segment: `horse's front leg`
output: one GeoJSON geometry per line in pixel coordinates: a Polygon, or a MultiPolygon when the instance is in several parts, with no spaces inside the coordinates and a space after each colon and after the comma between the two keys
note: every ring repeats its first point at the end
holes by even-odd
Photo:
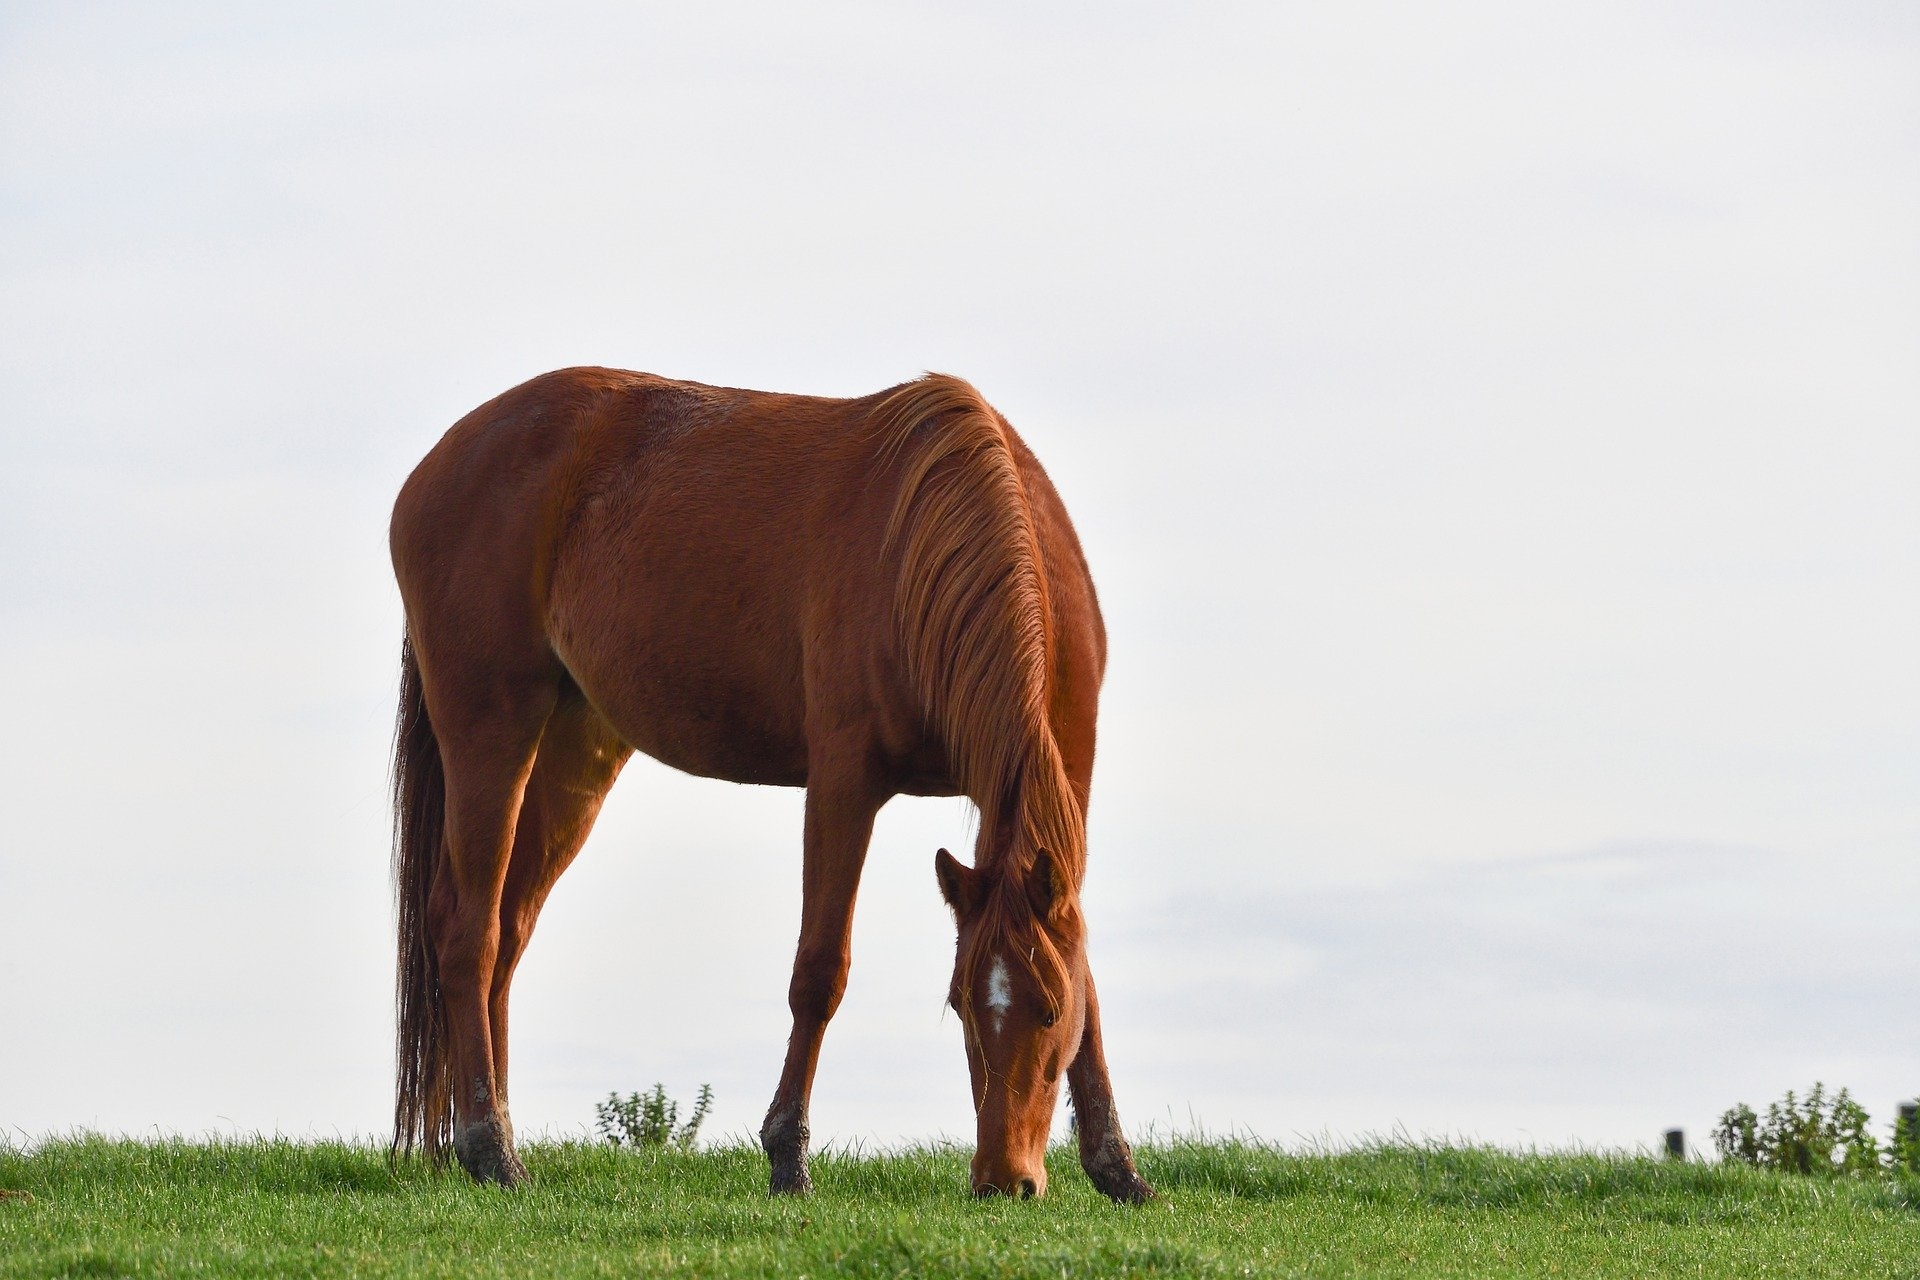
{"type": "Polygon", "coordinates": [[[1142,1203],[1156,1194],[1136,1170],[1129,1145],[1123,1136],[1104,1055],[1097,996],[1090,971],[1087,980],[1087,1017],[1081,1045],[1067,1075],[1076,1120],[1080,1160],[1093,1185],[1118,1203],[1142,1203]]]}
{"type": "Polygon", "coordinates": [[[759,1136],[771,1162],[771,1192],[804,1194],[812,1190],[808,1169],[808,1105],[823,1034],[844,993],[849,965],[853,905],[875,816],[886,797],[865,771],[863,751],[857,768],[816,758],[811,765],[806,805],[802,923],[789,992],[793,1024],[781,1079],[759,1136]]]}

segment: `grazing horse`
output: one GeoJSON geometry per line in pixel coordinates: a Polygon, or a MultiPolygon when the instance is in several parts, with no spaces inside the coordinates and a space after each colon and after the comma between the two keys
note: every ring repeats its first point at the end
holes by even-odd
{"type": "Polygon", "coordinates": [[[1005,420],[965,381],[935,374],[862,399],[831,399],[723,388],[598,367],[544,374],[481,406],[454,425],[408,478],[394,506],[390,547],[406,613],[395,765],[399,1057],[394,1151],[454,1156],[474,1179],[512,1185],[525,1179],[507,1109],[509,984],[549,891],[580,848],[620,767],[635,749],[697,776],[806,788],[802,916],[789,994],[793,1022],[783,1070],[761,1133],[775,1192],[808,1192],[808,1102],[824,1031],[845,990],[854,899],[877,810],[894,794],[969,796],[981,813],[973,866],[938,851],[935,872],[959,932],[949,999],[961,1018],[979,1129],[971,1179],[976,1194],[1041,1194],[1044,1150],[1063,1072],[1077,1113],[1081,1162],[1094,1183],[1116,1201],[1153,1195],[1136,1171],[1113,1105],[1079,899],[1105,637],[1092,583],[1069,517],[1040,465],[1005,420]]]}

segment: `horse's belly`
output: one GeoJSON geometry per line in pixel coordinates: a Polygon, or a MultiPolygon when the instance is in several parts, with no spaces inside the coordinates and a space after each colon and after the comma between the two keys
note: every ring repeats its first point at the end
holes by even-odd
{"type": "Polygon", "coordinates": [[[808,781],[805,742],[730,708],[711,703],[700,708],[675,708],[665,712],[660,706],[625,706],[609,712],[609,718],[624,740],[643,753],[686,773],[740,783],[804,786],[808,781]]]}
{"type": "Polygon", "coordinates": [[[608,611],[597,618],[555,628],[554,647],[580,689],[630,746],[675,768],[692,774],[745,783],[805,786],[808,775],[803,692],[797,656],[785,658],[782,645],[763,636],[747,636],[728,624],[739,620],[687,602],[663,619],[656,610],[608,611]]]}

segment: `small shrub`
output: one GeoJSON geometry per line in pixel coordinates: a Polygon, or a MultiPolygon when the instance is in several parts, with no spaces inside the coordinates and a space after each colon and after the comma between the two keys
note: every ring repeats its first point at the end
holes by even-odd
{"type": "Polygon", "coordinates": [[[1892,1138],[1888,1152],[1888,1164],[1896,1170],[1920,1175],[1920,1116],[1912,1112],[1903,1112],[1894,1122],[1892,1138]]]}
{"type": "Polygon", "coordinates": [[[1818,1081],[1803,1100],[1789,1089],[1782,1101],[1770,1104],[1764,1120],[1742,1102],[1723,1114],[1713,1134],[1715,1146],[1723,1158],[1800,1174],[1868,1174],[1881,1169],[1879,1144],[1868,1130],[1869,1116],[1844,1088],[1829,1098],[1818,1081]]]}
{"type": "Polygon", "coordinates": [[[1715,1146],[1723,1159],[1758,1165],[1769,1163],[1763,1156],[1759,1138],[1758,1117],[1748,1105],[1740,1103],[1723,1114],[1712,1135],[1715,1146]]]}
{"type": "Polygon", "coordinates": [[[700,1128],[711,1108],[712,1090],[708,1083],[701,1086],[691,1115],[684,1124],[679,1123],[679,1104],[666,1094],[662,1084],[657,1083],[650,1092],[632,1093],[623,1098],[617,1092],[609,1094],[606,1100],[596,1105],[596,1131],[609,1144],[654,1148],[672,1145],[684,1150],[693,1148],[700,1128]]]}

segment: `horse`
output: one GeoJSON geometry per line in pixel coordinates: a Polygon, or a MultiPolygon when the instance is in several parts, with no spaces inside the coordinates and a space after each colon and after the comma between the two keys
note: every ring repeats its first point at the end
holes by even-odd
{"type": "Polygon", "coordinates": [[[456,1160],[479,1183],[525,1182],[507,1105],[509,985],[549,892],[584,843],[607,791],[634,750],[697,776],[806,788],[801,923],[789,990],[792,1027],[778,1086],[760,1132],[774,1194],[810,1192],[808,1104],[824,1031],[846,990],[854,900],[877,810],[893,795],[968,796],[980,813],[972,866],[939,849],[935,876],[957,928],[949,1001],[961,1022],[979,1134],[970,1177],[975,1194],[1043,1195],[1046,1143],[1063,1073],[1076,1114],[1080,1160],[1092,1183],[1117,1202],[1141,1202],[1155,1194],[1138,1173],[1114,1106],[1080,900],[1105,631],[1079,539],[1045,471],[1007,421],[965,380],[935,373],[863,398],[833,399],[714,386],[589,366],[543,374],[487,402],[456,422],[404,482],[393,511],[389,548],[406,615],[394,760],[398,1060],[393,1155],[456,1160]]]}

